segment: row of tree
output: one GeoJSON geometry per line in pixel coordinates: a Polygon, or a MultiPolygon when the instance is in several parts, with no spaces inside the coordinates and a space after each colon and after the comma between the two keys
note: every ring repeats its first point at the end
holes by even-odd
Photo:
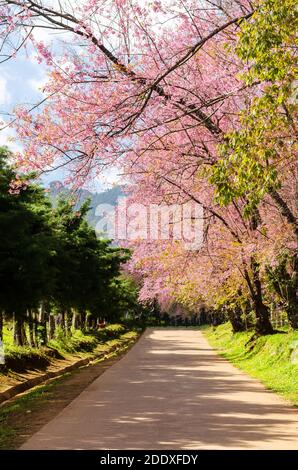
{"type": "Polygon", "coordinates": [[[236,331],[251,322],[258,335],[273,333],[269,309],[284,308],[294,329],[298,327],[297,276],[298,197],[297,146],[297,30],[298,15],[295,0],[206,0],[199,6],[194,0],[172,0],[161,2],[83,0],[50,5],[44,0],[37,2],[2,0],[2,48],[6,60],[21,54],[24,46],[35,50],[40,62],[48,66],[49,76],[42,105],[32,113],[28,106],[17,107],[14,124],[24,147],[24,153],[17,155],[17,164],[23,167],[44,169],[58,161],[69,168],[76,186],[82,186],[88,173],[117,163],[126,177],[133,203],[182,207],[188,202],[203,207],[204,234],[202,247],[190,252],[182,241],[161,236],[159,240],[134,240],[134,254],[130,268],[142,281],[141,300],[156,299],[166,311],[171,304],[179,303],[193,313],[203,305],[220,316],[224,312],[232,321],[236,331]],[[33,32],[41,27],[69,34],[67,42],[56,48],[37,40],[33,32]]]}
{"type": "Polygon", "coordinates": [[[0,148],[0,155],[0,336],[2,340],[3,318],[14,321],[14,344],[37,346],[54,337],[57,326],[68,335],[72,328],[87,328],[105,318],[109,321],[117,319],[136,306],[137,291],[131,281],[121,274],[121,267],[130,257],[130,251],[111,246],[109,241],[95,237],[96,233],[84,219],[90,206],[87,200],[77,211],[70,200],[59,200],[57,206],[53,207],[45,191],[41,186],[18,175],[8,163],[10,155],[6,148],[0,148]]]}
{"type": "MultiPolygon", "coordinates": [[[[220,13],[216,19],[208,17],[207,7],[201,17],[192,10],[191,2],[187,2],[189,21],[183,17],[184,35],[192,37],[194,24],[204,37],[179,60],[164,71],[159,86],[163,84],[168,94],[176,97],[180,89],[180,110],[185,104],[185,114],[168,116],[168,126],[156,122],[151,136],[152,122],[141,134],[138,155],[139,172],[134,175],[134,200],[140,200],[145,191],[151,202],[182,203],[191,200],[193,205],[200,204],[204,209],[204,244],[197,252],[189,252],[177,243],[140,243],[135,251],[133,270],[143,273],[144,285],[141,294],[143,299],[156,295],[166,310],[176,301],[191,312],[198,312],[202,305],[206,306],[216,322],[231,320],[234,332],[254,328],[258,334],[273,333],[272,318],[279,312],[286,317],[291,328],[298,328],[298,242],[297,103],[297,38],[293,33],[293,24],[297,24],[298,17],[292,1],[263,0],[249,5],[244,2],[230,2],[214,2],[213,6],[220,13]]],[[[169,58],[173,40],[163,42],[164,60],[167,52],[169,58]]],[[[169,114],[169,103],[166,109],[158,109],[159,113],[169,114]]]]}

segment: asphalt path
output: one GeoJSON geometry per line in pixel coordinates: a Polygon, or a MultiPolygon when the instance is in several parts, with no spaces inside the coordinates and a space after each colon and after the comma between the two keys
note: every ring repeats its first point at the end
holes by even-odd
{"type": "Polygon", "coordinates": [[[162,329],[148,329],[133,348],[119,361],[108,369],[52,420],[23,445],[23,449],[161,449],[298,449],[298,411],[275,394],[265,389],[263,385],[237,369],[213,350],[199,330],[174,328],[162,329]]]}

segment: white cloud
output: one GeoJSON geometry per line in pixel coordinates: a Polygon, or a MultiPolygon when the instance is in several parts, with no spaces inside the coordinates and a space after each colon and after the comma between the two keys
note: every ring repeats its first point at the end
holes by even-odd
{"type": "Polygon", "coordinates": [[[10,101],[11,97],[9,92],[8,91],[7,86],[8,82],[6,78],[2,77],[0,77],[0,104],[6,104],[10,101]]]}
{"type": "MultiPolygon", "coordinates": [[[[57,42],[57,40],[59,40],[67,42],[71,42],[71,39],[70,32],[65,30],[61,30],[49,29],[45,27],[35,27],[32,34],[33,34],[34,38],[37,42],[41,42],[45,44],[47,46],[51,46],[57,42]]],[[[40,19],[39,24],[40,25],[48,26],[48,22],[41,20],[40,19]]]]}
{"type": "Polygon", "coordinates": [[[6,146],[13,152],[18,152],[22,151],[22,148],[19,142],[17,141],[14,130],[12,128],[8,127],[3,128],[6,124],[5,122],[0,120],[0,146],[6,146]]]}
{"type": "Polygon", "coordinates": [[[50,34],[48,29],[42,28],[35,28],[33,32],[33,35],[36,41],[41,42],[42,42],[47,45],[51,44],[52,40],[51,34],[50,34]]]}
{"type": "Polygon", "coordinates": [[[47,77],[48,76],[44,75],[40,78],[33,78],[28,80],[28,83],[31,88],[35,91],[39,92],[43,92],[43,90],[47,82],[47,77]]]}
{"type": "Polygon", "coordinates": [[[95,176],[92,183],[90,183],[89,189],[93,189],[90,187],[93,185],[95,186],[95,190],[99,187],[103,189],[106,189],[112,187],[112,186],[121,184],[121,181],[123,184],[123,178],[121,174],[119,174],[119,169],[117,168],[111,168],[107,170],[105,170],[95,176]]]}

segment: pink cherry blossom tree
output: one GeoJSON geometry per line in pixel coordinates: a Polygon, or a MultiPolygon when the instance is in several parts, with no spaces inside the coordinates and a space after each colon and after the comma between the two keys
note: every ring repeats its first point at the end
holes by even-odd
{"type": "MultiPolygon", "coordinates": [[[[195,253],[184,250],[183,245],[172,241],[135,243],[131,268],[143,277],[142,299],[158,297],[181,302],[193,307],[201,301],[215,308],[221,300],[234,298],[240,289],[249,298],[257,319],[256,328],[259,334],[272,333],[269,310],[264,299],[264,265],[276,254],[276,240],[283,246],[292,243],[290,225],[281,204],[275,204],[268,214],[269,200],[265,199],[248,218],[244,218],[245,196],[223,208],[214,199],[214,189],[210,181],[210,170],[220,159],[218,147],[226,142],[226,136],[240,127],[239,114],[252,99],[262,93],[262,84],[255,82],[246,85],[239,76],[248,67],[234,54],[240,25],[251,18],[254,12],[254,2],[243,0],[205,0],[201,2],[190,0],[140,2],[135,0],[63,2],[0,0],[3,36],[2,60],[13,58],[23,47],[34,48],[37,56],[48,67],[48,81],[45,87],[45,100],[32,110],[20,105],[16,110],[14,123],[25,150],[16,156],[18,164],[22,169],[33,169],[39,173],[67,165],[73,187],[80,187],[108,166],[116,166],[125,177],[131,201],[149,204],[184,204],[189,201],[204,208],[204,245],[195,253]],[[35,38],[39,27],[64,34],[64,45],[50,47],[35,38]]],[[[285,202],[285,194],[276,194],[285,202]]]]}

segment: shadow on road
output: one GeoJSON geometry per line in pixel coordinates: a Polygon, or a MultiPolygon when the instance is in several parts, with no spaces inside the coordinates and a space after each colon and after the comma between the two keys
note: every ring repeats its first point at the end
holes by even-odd
{"type": "Polygon", "coordinates": [[[27,448],[33,448],[104,449],[166,449],[233,448],[298,448],[297,412],[272,393],[265,390],[263,386],[236,369],[226,361],[215,354],[198,330],[149,330],[128,354],[92,384],[58,416],[30,441],[27,448]]]}

